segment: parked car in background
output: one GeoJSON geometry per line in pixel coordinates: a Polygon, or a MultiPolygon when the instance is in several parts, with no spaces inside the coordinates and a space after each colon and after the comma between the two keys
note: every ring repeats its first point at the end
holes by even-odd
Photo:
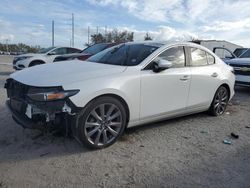
{"type": "Polygon", "coordinates": [[[87,59],[93,55],[94,55],[110,47],[117,45],[119,43],[98,43],[86,48],[87,49],[85,49],[78,53],[76,53],[64,55],[59,56],[55,58],[54,62],[61,61],[71,60],[76,59],[81,60],[83,61],[87,59]]]}
{"type": "Polygon", "coordinates": [[[114,143],[122,134],[125,128],[141,124],[204,111],[208,111],[215,116],[220,116],[225,112],[228,102],[234,96],[234,87],[235,77],[233,73],[233,68],[227,65],[209,50],[199,45],[192,43],[169,43],[164,45],[160,43],[147,42],[143,43],[125,43],[107,49],[91,57],[84,64],[76,61],[49,64],[31,68],[11,74],[5,85],[8,97],[7,103],[16,122],[27,128],[59,128],[66,127],[67,132],[71,130],[74,137],[80,142],[91,148],[104,148],[114,143]]]}
{"type": "Polygon", "coordinates": [[[58,55],[76,53],[81,51],[81,50],[76,48],[68,47],[49,47],[51,48],[42,49],[37,53],[32,53],[20,55],[16,56],[13,61],[13,67],[15,70],[19,70],[30,67],[47,63],[52,63],[54,60],[58,55]]]}
{"type": "MultiPolygon", "coordinates": [[[[249,50],[249,48],[236,48],[233,53],[236,57],[241,57],[239,56],[244,55],[242,54],[249,50]]],[[[249,55],[248,57],[250,57],[249,55]]],[[[246,53],[246,55],[247,55],[247,54],[246,53]]]]}
{"type": "Polygon", "coordinates": [[[217,50],[223,50],[225,51],[224,54],[228,54],[224,56],[226,57],[221,57],[224,62],[229,65],[233,67],[236,77],[236,85],[250,87],[250,49],[248,48],[238,48],[233,52],[232,52],[228,49],[220,47],[217,47],[212,50],[216,53],[217,50]]]}

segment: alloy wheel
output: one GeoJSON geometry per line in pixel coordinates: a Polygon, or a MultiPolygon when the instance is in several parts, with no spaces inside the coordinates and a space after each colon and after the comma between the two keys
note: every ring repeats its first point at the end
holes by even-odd
{"type": "Polygon", "coordinates": [[[217,115],[221,115],[225,112],[228,101],[228,92],[226,88],[225,87],[221,87],[216,94],[214,101],[213,107],[215,112],[217,115]]]}
{"type": "Polygon", "coordinates": [[[120,131],[122,130],[122,114],[119,108],[114,104],[109,103],[105,103],[97,106],[89,113],[86,119],[84,128],[84,132],[88,141],[92,144],[98,146],[102,146],[106,145],[110,143],[119,136],[120,131]]]}

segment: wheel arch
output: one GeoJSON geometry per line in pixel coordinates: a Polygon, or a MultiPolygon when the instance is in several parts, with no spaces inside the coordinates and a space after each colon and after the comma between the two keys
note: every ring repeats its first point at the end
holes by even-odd
{"type": "Polygon", "coordinates": [[[102,94],[98,96],[97,96],[90,101],[90,102],[97,99],[98,98],[105,97],[109,96],[107,97],[112,97],[120,101],[123,105],[125,109],[126,113],[126,119],[127,125],[125,126],[127,126],[130,119],[130,114],[129,107],[127,103],[124,98],[116,94],[112,93],[105,93],[107,94],[102,94]]]}
{"type": "Polygon", "coordinates": [[[224,86],[227,90],[229,94],[229,100],[231,97],[231,93],[229,85],[226,83],[222,83],[224,84],[221,84],[218,88],[222,86],[224,86]]]}
{"type": "Polygon", "coordinates": [[[42,60],[38,59],[34,60],[32,60],[29,65],[29,67],[33,66],[35,62],[36,63],[44,64],[46,63],[42,60]]]}

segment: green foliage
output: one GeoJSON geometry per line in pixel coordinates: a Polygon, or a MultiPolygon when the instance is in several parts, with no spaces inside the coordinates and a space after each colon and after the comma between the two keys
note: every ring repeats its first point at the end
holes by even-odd
{"type": "Polygon", "coordinates": [[[123,31],[119,31],[116,29],[112,30],[114,31],[109,32],[105,35],[104,35],[100,33],[91,35],[91,45],[98,43],[109,42],[117,42],[115,43],[128,42],[133,41],[134,35],[134,33],[133,32],[123,31]]]}
{"type": "Polygon", "coordinates": [[[148,32],[147,32],[145,36],[144,35],[144,40],[147,41],[148,40],[152,40],[152,39],[148,32]]]}
{"type": "Polygon", "coordinates": [[[14,44],[8,44],[8,48],[6,44],[0,43],[0,51],[17,52],[33,53],[34,53],[38,52],[41,47],[39,46],[30,46],[22,43],[14,44]]]}

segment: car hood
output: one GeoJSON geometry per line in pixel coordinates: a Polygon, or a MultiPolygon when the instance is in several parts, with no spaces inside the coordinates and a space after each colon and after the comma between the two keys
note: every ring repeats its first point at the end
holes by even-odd
{"type": "Polygon", "coordinates": [[[40,87],[53,86],[61,86],[72,83],[80,81],[84,81],[90,79],[94,79],[94,78],[106,76],[114,74],[118,74],[125,71],[126,67],[124,66],[110,65],[98,63],[89,62],[85,61],[74,60],[68,61],[57,63],[45,64],[32,67],[16,72],[10,75],[10,78],[27,85],[40,87]]]}
{"type": "Polygon", "coordinates": [[[235,58],[233,59],[224,61],[228,64],[245,64],[249,65],[250,63],[250,58],[235,58]]]}
{"type": "Polygon", "coordinates": [[[22,54],[15,57],[19,57],[32,56],[42,55],[44,54],[36,53],[25,53],[27,54],[22,54]]]}

